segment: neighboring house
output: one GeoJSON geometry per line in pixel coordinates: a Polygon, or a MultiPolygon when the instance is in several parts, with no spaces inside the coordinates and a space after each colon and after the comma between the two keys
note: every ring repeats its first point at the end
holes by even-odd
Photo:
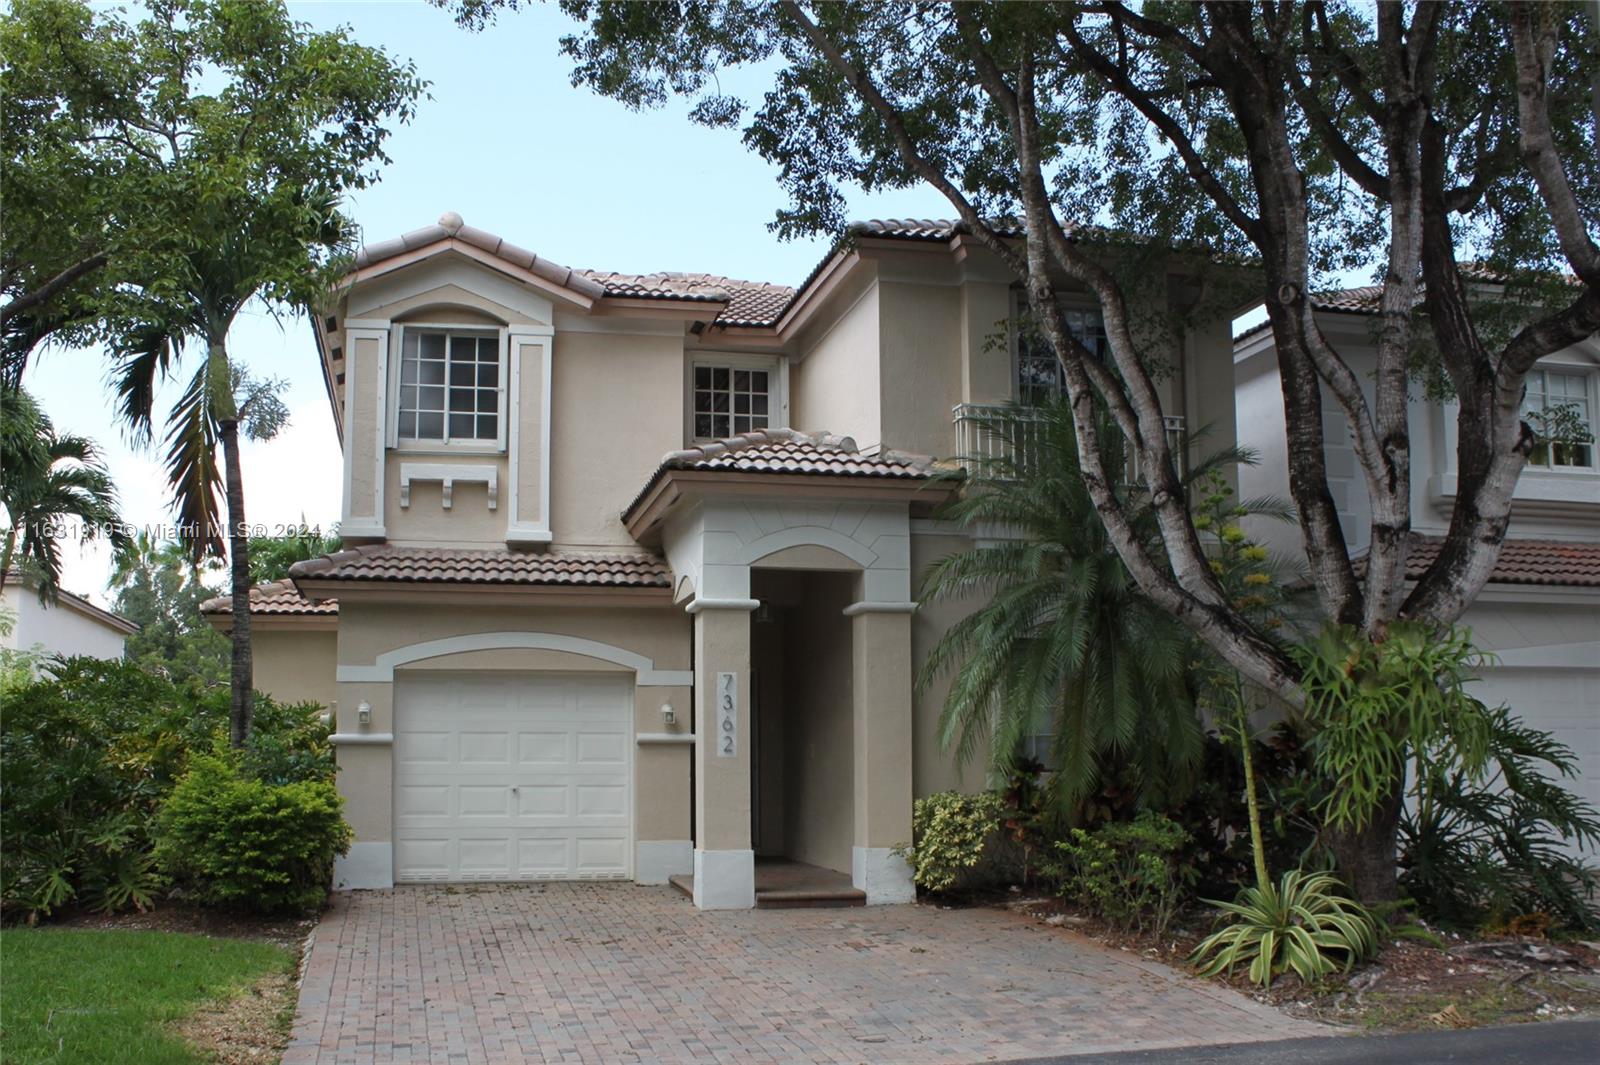
{"type": "MultiPolygon", "coordinates": [[[[1482,648],[1495,654],[1496,664],[1485,672],[1475,692],[1488,703],[1508,703],[1528,724],[1550,732],[1575,751],[1583,768],[1575,790],[1600,807],[1600,454],[1595,443],[1600,396],[1600,337],[1593,337],[1544,358],[1528,378],[1524,410],[1536,425],[1550,408],[1565,408],[1565,417],[1553,420],[1573,439],[1552,441],[1539,448],[1518,481],[1508,537],[1488,585],[1462,619],[1482,648]]],[[[1259,450],[1261,463],[1240,473],[1243,494],[1289,496],[1283,403],[1271,330],[1261,325],[1235,339],[1239,442],[1259,450]]],[[[1406,574],[1416,580],[1435,558],[1448,525],[1456,488],[1455,403],[1427,400],[1418,393],[1411,402],[1412,544],[1406,574]]],[[[1372,396],[1378,287],[1323,294],[1316,303],[1318,325],[1347,359],[1372,396]]],[[[1346,418],[1325,391],[1324,418],[1329,479],[1352,553],[1367,550],[1370,510],[1346,418]]],[[[1267,522],[1254,530],[1275,550],[1303,559],[1298,527],[1267,522]]]]}
{"type": "Polygon", "coordinates": [[[124,617],[101,608],[78,596],[61,590],[55,603],[40,603],[35,583],[20,573],[9,573],[0,597],[4,612],[15,617],[12,632],[0,636],[0,647],[22,651],[39,650],[52,655],[115,659],[123,657],[126,637],[138,631],[138,626],[124,617]]]}
{"type": "MultiPolygon", "coordinates": [[[[397,882],[593,878],[659,883],[689,873],[699,907],[751,907],[756,856],[783,856],[848,874],[869,903],[912,899],[909,869],[892,849],[910,840],[912,799],[963,782],[935,735],[943,688],[915,694],[914,666],[963,607],[916,608],[915,589],[928,563],[969,542],[933,513],[958,482],[938,475],[980,442],[974,428],[993,406],[1055,388],[1057,370],[1009,330],[1017,297],[1002,265],[949,222],[864,223],[797,288],[700,274],[629,275],[562,268],[446,214],[437,225],[367,248],[314,328],[344,453],[343,551],[292,567],[291,582],[257,589],[252,600],[257,687],[335,706],[340,785],[357,840],[336,873],[342,887],[385,887],[397,882]]],[[[1212,424],[1223,441],[1233,436],[1230,323],[1239,306],[1168,331],[1164,403],[1175,424],[1212,424]]],[[[1179,253],[1161,252],[1141,274],[1151,320],[1196,302],[1179,253]]],[[[1094,300],[1082,294],[1072,320],[1090,345],[1102,342],[1094,300]]],[[[206,609],[226,629],[228,601],[213,600],[206,609]]]]}

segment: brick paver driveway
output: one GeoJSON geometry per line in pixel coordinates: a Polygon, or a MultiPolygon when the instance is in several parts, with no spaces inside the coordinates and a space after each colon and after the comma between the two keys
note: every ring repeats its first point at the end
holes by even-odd
{"type": "Polygon", "coordinates": [[[1327,1030],[1290,1019],[1235,993],[1001,910],[895,906],[837,910],[699,911],[670,889],[618,884],[551,884],[473,888],[409,888],[341,895],[315,932],[285,1065],[330,1062],[981,1062],[1044,1055],[1325,1034],[1327,1030]]]}

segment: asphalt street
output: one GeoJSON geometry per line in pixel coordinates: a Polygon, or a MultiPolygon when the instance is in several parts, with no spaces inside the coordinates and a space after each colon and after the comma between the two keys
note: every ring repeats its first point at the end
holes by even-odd
{"type": "Polygon", "coordinates": [[[1462,1063],[1466,1065],[1531,1065],[1600,1063],[1600,1021],[1556,1021],[1480,1029],[1370,1036],[1354,1035],[1092,1055],[1071,1055],[1014,1062],[1007,1065],[1239,1065],[1434,1065],[1438,1063],[1462,1063]]]}

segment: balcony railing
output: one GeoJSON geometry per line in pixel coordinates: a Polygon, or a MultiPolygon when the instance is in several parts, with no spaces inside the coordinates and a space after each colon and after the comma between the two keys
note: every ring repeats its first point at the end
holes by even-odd
{"type": "MultiPolygon", "coordinates": [[[[1020,472],[1029,472],[1030,452],[1037,454],[1044,431],[1044,417],[1023,407],[963,403],[953,407],[958,460],[977,467],[992,466],[995,461],[1009,457],[1020,472]]],[[[1163,420],[1168,443],[1181,475],[1186,470],[1186,435],[1185,420],[1182,416],[1166,415],[1163,420]]],[[[1143,480],[1137,451],[1129,447],[1124,475],[1127,485],[1141,485],[1143,480]]]]}

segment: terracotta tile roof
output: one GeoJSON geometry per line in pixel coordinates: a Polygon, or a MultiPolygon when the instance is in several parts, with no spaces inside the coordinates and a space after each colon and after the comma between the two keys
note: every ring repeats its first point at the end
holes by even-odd
{"type": "Polygon", "coordinates": [[[841,476],[898,479],[926,479],[942,471],[931,458],[887,451],[871,455],[860,453],[853,438],[821,432],[808,433],[786,428],[770,428],[667,453],[633,501],[623,511],[624,516],[631,514],[669,470],[694,470],[768,474],[841,476]]]}
{"type": "MultiPolygon", "coordinates": [[[[873,219],[852,223],[847,228],[848,235],[880,238],[931,241],[947,241],[969,229],[963,221],[948,219],[873,219]]],[[[991,224],[999,235],[1010,237],[1022,236],[1022,226],[1014,219],[994,219],[991,224]]]]}
{"type": "Polygon", "coordinates": [[[621,555],[402,547],[384,544],[349,548],[319,559],[296,563],[289,572],[295,580],[312,580],[503,585],[646,587],[670,587],[670,571],[661,557],[645,554],[621,555]]]}
{"type": "Polygon", "coordinates": [[[406,233],[399,237],[364,246],[357,251],[354,261],[357,270],[452,237],[514,265],[531,271],[558,285],[576,290],[591,298],[599,298],[605,294],[603,287],[582,273],[552,262],[506,241],[494,234],[465,224],[461,216],[454,212],[445,212],[436,224],[406,233]]]}
{"type": "MultiPolygon", "coordinates": [[[[292,583],[286,580],[251,587],[249,595],[251,615],[322,615],[333,616],[338,614],[337,602],[331,599],[315,603],[301,595],[292,583]]],[[[200,604],[201,613],[214,615],[231,613],[232,605],[231,596],[223,595],[206,600],[200,604]]]]}
{"type": "Polygon", "coordinates": [[[726,470],[736,472],[810,474],[912,478],[926,478],[936,471],[930,459],[890,452],[869,455],[861,454],[852,438],[823,433],[806,433],[790,429],[777,428],[757,431],[669,453],[662,458],[661,469],[726,470]]]}
{"type": "MultiPolygon", "coordinates": [[[[1508,538],[1503,545],[1490,579],[1492,583],[1600,588],[1600,543],[1508,538]]],[[[1439,537],[1413,535],[1406,570],[1407,579],[1419,579],[1438,556],[1445,540],[1439,537]]]]}
{"type": "Polygon", "coordinates": [[[579,274],[600,284],[607,296],[643,299],[685,300],[715,302],[727,301],[728,305],[713,319],[717,324],[739,326],[761,326],[775,323],[793,300],[797,290],[789,286],[736,279],[718,275],[669,272],[637,274],[580,270],[579,274]]]}
{"type": "MultiPolygon", "coordinates": [[[[1313,293],[1311,297],[1312,306],[1317,311],[1371,315],[1378,315],[1383,290],[1381,284],[1313,293]]],[[[1462,276],[1473,282],[1492,285],[1505,285],[1511,280],[1511,275],[1486,264],[1468,261],[1457,264],[1462,276]]],[[[1238,334],[1234,339],[1240,341],[1270,328],[1270,322],[1263,321],[1238,334]]],[[[1420,306],[1424,297],[1420,285],[1416,297],[1416,305],[1420,306]]],[[[1563,279],[1575,285],[1576,279],[1564,274],[1563,279]]]]}

